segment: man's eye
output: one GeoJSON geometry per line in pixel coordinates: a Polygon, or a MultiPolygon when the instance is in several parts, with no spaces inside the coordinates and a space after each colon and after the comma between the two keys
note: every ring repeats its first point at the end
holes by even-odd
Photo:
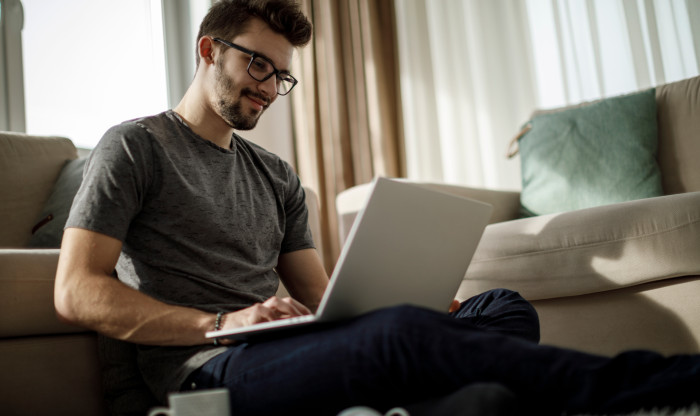
{"type": "Polygon", "coordinates": [[[255,58],[251,64],[251,68],[261,72],[266,73],[271,71],[271,66],[265,60],[255,58]]]}
{"type": "Polygon", "coordinates": [[[282,81],[288,82],[290,83],[294,83],[294,79],[291,75],[283,73],[278,74],[278,78],[282,81]]]}

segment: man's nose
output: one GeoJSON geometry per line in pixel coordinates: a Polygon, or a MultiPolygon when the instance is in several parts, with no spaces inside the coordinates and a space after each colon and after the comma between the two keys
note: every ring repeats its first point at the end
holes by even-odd
{"type": "Polygon", "coordinates": [[[277,77],[274,75],[266,80],[259,83],[259,89],[265,96],[269,98],[270,103],[276,99],[277,95],[277,77]]]}

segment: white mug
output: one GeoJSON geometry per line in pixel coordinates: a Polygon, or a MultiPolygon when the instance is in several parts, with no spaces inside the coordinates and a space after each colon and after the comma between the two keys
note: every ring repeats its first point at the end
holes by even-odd
{"type": "Polygon", "coordinates": [[[162,407],[153,408],[148,414],[148,416],[164,415],[171,416],[230,416],[229,393],[228,389],[223,388],[221,389],[214,389],[170,394],[168,400],[170,408],[162,407]]]}

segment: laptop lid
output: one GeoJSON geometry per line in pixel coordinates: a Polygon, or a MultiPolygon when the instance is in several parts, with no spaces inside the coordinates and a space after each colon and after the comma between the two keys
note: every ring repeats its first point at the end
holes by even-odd
{"type": "Polygon", "coordinates": [[[365,205],[356,218],[335,268],[332,278],[317,311],[317,318],[322,321],[332,321],[356,316],[376,309],[404,304],[410,304],[440,311],[447,311],[463,279],[492,212],[492,205],[463,197],[434,190],[418,184],[378,177],[365,205]]]}

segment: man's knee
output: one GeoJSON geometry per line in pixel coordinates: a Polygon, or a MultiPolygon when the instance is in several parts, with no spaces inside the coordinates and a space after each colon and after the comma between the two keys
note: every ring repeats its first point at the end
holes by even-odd
{"type": "Polygon", "coordinates": [[[497,289],[492,289],[485,292],[484,293],[490,295],[495,298],[514,297],[519,297],[521,298],[520,294],[516,291],[504,288],[495,288],[497,289]]]}
{"type": "Polygon", "coordinates": [[[457,318],[465,319],[484,330],[500,332],[537,342],[539,341],[540,332],[538,315],[535,308],[517,292],[507,289],[500,288],[487,291],[463,302],[460,309],[453,315],[457,318]]]}
{"type": "Polygon", "coordinates": [[[529,304],[529,302],[522,297],[519,292],[508,289],[502,288],[495,288],[497,289],[492,289],[485,292],[481,295],[487,298],[492,303],[496,302],[513,303],[524,303],[529,304]]]}
{"type": "Polygon", "coordinates": [[[502,288],[498,288],[489,290],[474,296],[462,302],[460,308],[455,314],[456,317],[478,316],[482,314],[490,314],[500,310],[513,309],[518,309],[523,307],[533,309],[527,300],[524,299],[518,292],[502,288]]]}

